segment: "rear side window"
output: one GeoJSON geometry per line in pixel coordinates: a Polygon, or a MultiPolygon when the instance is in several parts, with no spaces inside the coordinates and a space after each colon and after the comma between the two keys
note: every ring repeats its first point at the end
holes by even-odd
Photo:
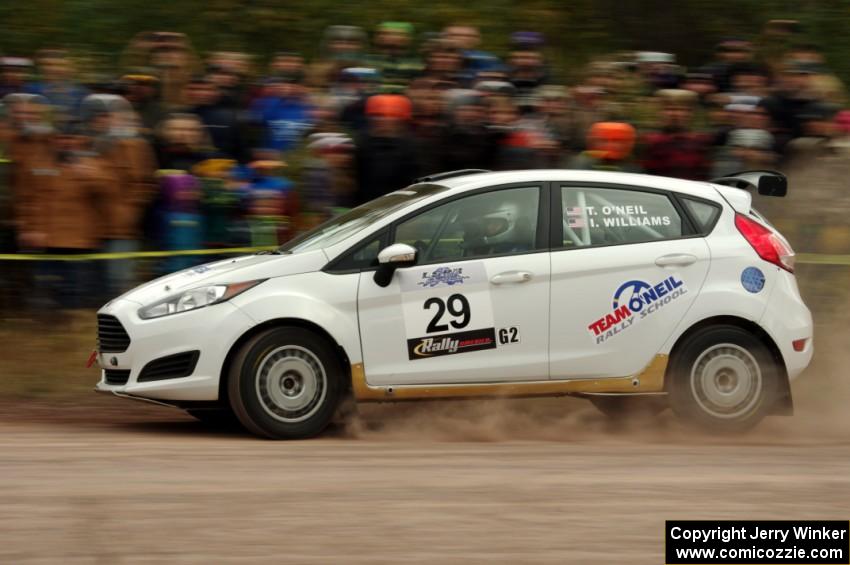
{"type": "Polygon", "coordinates": [[[697,229],[700,234],[708,234],[713,228],[720,214],[721,209],[718,205],[701,200],[697,200],[685,197],[681,198],[685,207],[696,225],[697,229]]]}
{"type": "Polygon", "coordinates": [[[563,246],[569,248],[636,243],[679,238],[683,236],[682,218],[667,195],[659,193],[596,187],[562,186],[563,246]]]}

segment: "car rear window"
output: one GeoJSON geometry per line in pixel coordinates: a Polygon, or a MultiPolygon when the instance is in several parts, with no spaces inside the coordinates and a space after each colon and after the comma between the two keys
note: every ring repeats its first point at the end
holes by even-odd
{"type": "Polygon", "coordinates": [[[695,224],[699,233],[706,234],[712,230],[721,212],[721,208],[716,204],[701,200],[684,197],[681,199],[684,205],[695,224]]]}

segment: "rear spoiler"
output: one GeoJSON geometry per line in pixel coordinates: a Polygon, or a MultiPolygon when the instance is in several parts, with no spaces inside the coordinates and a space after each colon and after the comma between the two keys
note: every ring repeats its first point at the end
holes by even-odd
{"type": "Polygon", "coordinates": [[[784,197],[787,193],[787,178],[780,172],[768,170],[759,170],[755,171],[746,171],[740,172],[724,177],[711,180],[711,183],[723,185],[741,189],[756,189],[759,195],[767,196],[784,197]]]}

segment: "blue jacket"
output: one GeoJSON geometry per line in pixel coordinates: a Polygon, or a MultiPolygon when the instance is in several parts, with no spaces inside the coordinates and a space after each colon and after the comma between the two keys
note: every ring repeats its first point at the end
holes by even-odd
{"type": "Polygon", "coordinates": [[[26,85],[25,89],[27,93],[41,95],[45,97],[53,107],[66,116],[79,117],[81,101],[91,93],[86,89],[78,84],[73,82],[54,83],[40,82],[34,82],[26,85]]]}
{"type": "Polygon", "coordinates": [[[254,118],[264,126],[263,148],[281,151],[287,151],[297,147],[306,131],[312,126],[311,111],[311,106],[303,100],[299,98],[284,99],[276,97],[265,97],[256,101],[253,108],[254,118]]]}

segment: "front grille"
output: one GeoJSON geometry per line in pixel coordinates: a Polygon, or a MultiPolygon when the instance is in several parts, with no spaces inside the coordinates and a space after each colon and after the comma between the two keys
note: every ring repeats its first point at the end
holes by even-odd
{"type": "Polygon", "coordinates": [[[98,324],[98,348],[100,352],[115,353],[120,353],[126,351],[130,344],[130,338],[120,322],[116,317],[110,315],[100,314],[97,316],[98,324]]]}
{"type": "Polygon", "coordinates": [[[106,384],[113,385],[122,385],[126,384],[129,378],[130,374],[130,370],[106,369],[104,371],[106,384]]]}
{"type": "Polygon", "coordinates": [[[179,378],[189,376],[193,373],[199,357],[199,351],[190,351],[166,356],[152,361],[145,365],[138,377],[136,382],[143,382],[179,378]]]}

